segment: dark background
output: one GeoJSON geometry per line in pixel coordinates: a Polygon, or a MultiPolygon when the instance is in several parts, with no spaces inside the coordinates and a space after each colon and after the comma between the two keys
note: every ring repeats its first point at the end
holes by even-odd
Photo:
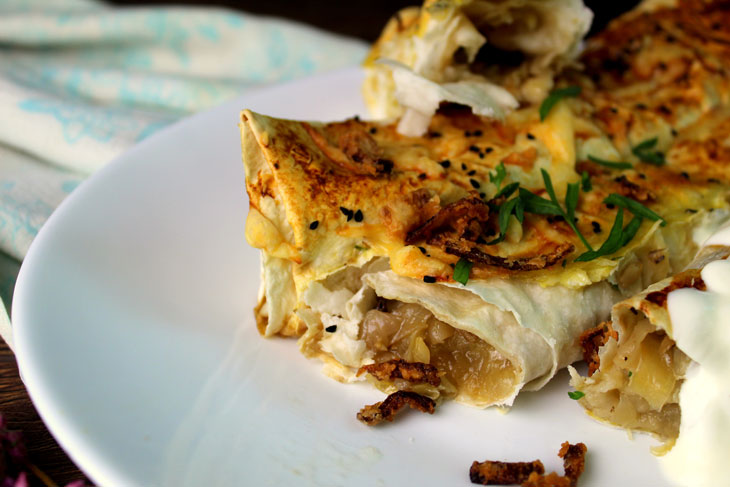
{"type": "MultiPolygon", "coordinates": [[[[204,2],[200,0],[159,0],[152,2],[140,0],[113,0],[109,3],[120,5],[161,5],[166,4],[203,5],[207,6],[218,5],[253,13],[284,17],[316,26],[323,29],[360,38],[371,42],[375,40],[389,17],[403,7],[422,4],[422,2],[411,0],[349,0],[345,1],[321,0],[304,0],[300,1],[284,0],[215,0],[211,2],[204,2]]],[[[592,29],[592,33],[602,29],[609,20],[639,4],[639,0],[584,0],[585,4],[596,14],[592,29]]]]}

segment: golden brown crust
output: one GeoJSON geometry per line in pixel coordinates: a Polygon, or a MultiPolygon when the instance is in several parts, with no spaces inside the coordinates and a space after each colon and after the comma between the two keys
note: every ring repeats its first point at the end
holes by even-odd
{"type": "Polygon", "coordinates": [[[385,421],[392,422],[395,416],[401,409],[407,405],[414,409],[431,414],[433,414],[435,409],[435,401],[429,398],[413,392],[407,391],[397,391],[387,397],[384,401],[363,407],[357,414],[357,419],[369,426],[373,426],[385,421]]]}
{"type": "Polygon", "coordinates": [[[587,330],[580,335],[578,341],[583,351],[583,358],[589,367],[588,372],[588,376],[592,376],[600,366],[599,349],[611,338],[618,340],[618,333],[612,327],[612,322],[608,321],[602,323],[595,327],[587,330]]]}
{"type": "Polygon", "coordinates": [[[510,462],[490,461],[489,460],[482,462],[474,461],[470,467],[469,474],[471,482],[475,484],[488,485],[505,485],[520,484],[528,479],[531,474],[535,473],[540,475],[544,473],[544,467],[541,461],[537,460],[532,462],[510,462]]]}
{"type": "Polygon", "coordinates": [[[435,366],[429,364],[418,362],[409,362],[399,359],[395,359],[384,362],[376,363],[363,366],[357,371],[357,376],[367,373],[379,380],[384,381],[392,381],[396,379],[402,379],[412,383],[427,383],[435,386],[439,386],[441,381],[438,370],[435,366]]]}

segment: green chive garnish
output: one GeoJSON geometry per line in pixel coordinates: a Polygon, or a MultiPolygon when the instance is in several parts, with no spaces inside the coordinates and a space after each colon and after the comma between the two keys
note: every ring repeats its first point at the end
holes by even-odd
{"type": "Polygon", "coordinates": [[[553,90],[542,103],[539,109],[540,120],[544,121],[555,104],[562,99],[568,97],[577,97],[581,92],[581,86],[569,86],[569,87],[553,90]]]}
{"type": "Polygon", "coordinates": [[[459,282],[463,285],[467,284],[469,277],[470,271],[473,265],[471,262],[461,257],[455,266],[453,277],[455,281],[459,282]]]}

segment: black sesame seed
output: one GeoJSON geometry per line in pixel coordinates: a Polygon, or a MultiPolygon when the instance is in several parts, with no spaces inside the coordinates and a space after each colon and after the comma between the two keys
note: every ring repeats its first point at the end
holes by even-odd
{"type": "Polygon", "coordinates": [[[560,215],[556,215],[554,218],[556,222],[561,222],[565,221],[564,217],[560,215]]]}
{"type": "Polygon", "coordinates": [[[332,333],[336,332],[337,328],[337,325],[332,325],[327,327],[326,326],[325,331],[332,333]]]}
{"type": "Polygon", "coordinates": [[[469,131],[465,131],[464,134],[465,137],[469,137],[473,134],[469,131]]]}
{"type": "Polygon", "coordinates": [[[675,137],[679,134],[678,133],[676,129],[671,129],[671,135],[675,137]]]}
{"type": "Polygon", "coordinates": [[[633,307],[631,307],[630,310],[634,315],[638,315],[638,310],[637,310],[633,307]]]}
{"type": "Polygon", "coordinates": [[[479,152],[478,156],[479,156],[480,159],[484,159],[485,155],[484,152],[479,152]]]}
{"type": "Polygon", "coordinates": [[[709,183],[714,183],[716,184],[722,182],[718,179],[716,178],[710,178],[706,181],[709,183]]]}
{"type": "Polygon", "coordinates": [[[474,179],[472,178],[471,177],[469,182],[474,189],[479,189],[480,187],[480,183],[474,179]]]}
{"type": "Polygon", "coordinates": [[[529,140],[535,140],[535,136],[531,133],[527,133],[526,135],[529,140]]]}
{"type": "Polygon", "coordinates": [[[394,166],[394,164],[392,160],[386,159],[379,159],[377,163],[381,172],[387,174],[389,174],[392,170],[394,166]]]}
{"type": "Polygon", "coordinates": [[[476,145],[472,145],[467,149],[472,152],[479,153],[480,151],[479,147],[475,146],[476,145]]]}
{"type": "Polygon", "coordinates": [[[274,168],[278,170],[279,169],[279,165],[278,163],[274,163],[274,168]]]}
{"type": "Polygon", "coordinates": [[[646,179],[646,175],[643,173],[639,173],[638,176],[640,179],[644,180],[646,179]]]}
{"type": "Polygon", "coordinates": [[[312,222],[311,222],[309,226],[310,231],[311,230],[315,230],[318,226],[320,221],[316,220],[312,222]]]}
{"type": "Polygon", "coordinates": [[[421,252],[421,253],[425,255],[426,253],[426,249],[423,247],[419,246],[418,248],[421,252]]]}
{"type": "Polygon", "coordinates": [[[377,132],[377,128],[373,127],[372,126],[369,130],[369,133],[372,134],[376,134],[377,132]]]}
{"type": "Polygon", "coordinates": [[[485,153],[487,154],[491,153],[494,149],[492,147],[488,147],[486,148],[485,149],[485,153]]]}
{"type": "Polygon", "coordinates": [[[618,109],[614,107],[611,107],[610,109],[612,113],[616,114],[617,112],[618,114],[618,109]]]}
{"type": "Polygon", "coordinates": [[[638,103],[634,105],[637,110],[645,110],[647,109],[647,105],[643,103],[638,103]]]}
{"type": "Polygon", "coordinates": [[[685,210],[686,213],[693,214],[697,213],[699,211],[696,209],[689,208],[685,210]]]}
{"type": "Polygon", "coordinates": [[[354,214],[354,218],[356,222],[362,222],[364,217],[362,211],[358,209],[354,214]]]}
{"type": "Polygon", "coordinates": [[[691,179],[690,178],[690,176],[687,172],[683,171],[682,173],[681,171],[681,176],[687,180],[691,179]]]}
{"type": "Polygon", "coordinates": [[[476,129],[478,130],[476,130],[472,132],[472,136],[482,136],[483,134],[482,130],[476,129]]]}
{"type": "Polygon", "coordinates": [[[464,170],[468,169],[467,168],[466,164],[464,163],[461,164],[461,169],[464,170]]]}
{"type": "Polygon", "coordinates": [[[432,132],[428,132],[427,137],[430,138],[438,138],[442,136],[441,132],[433,131],[432,132]]]}
{"type": "Polygon", "coordinates": [[[423,280],[425,283],[435,283],[436,281],[436,277],[432,276],[425,276],[424,275],[423,280]]]}
{"type": "Polygon", "coordinates": [[[346,216],[347,216],[352,213],[352,211],[346,208],[341,206],[340,208],[339,208],[342,213],[346,216]]]}
{"type": "Polygon", "coordinates": [[[607,203],[606,206],[609,209],[614,209],[615,207],[615,205],[611,203],[607,203]]]}
{"type": "Polygon", "coordinates": [[[486,193],[482,192],[479,193],[480,197],[480,198],[484,198],[486,197],[486,193]]]}
{"type": "Polygon", "coordinates": [[[596,221],[592,221],[591,224],[592,224],[593,232],[597,234],[602,232],[600,231],[602,231],[600,223],[596,221]]]}
{"type": "Polygon", "coordinates": [[[446,160],[440,161],[439,164],[445,169],[450,167],[451,163],[451,161],[447,159],[446,160]]]}
{"type": "Polygon", "coordinates": [[[427,176],[425,173],[421,173],[418,175],[418,179],[421,180],[425,180],[427,176]]]}
{"type": "Polygon", "coordinates": [[[476,170],[472,170],[468,172],[467,175],[472,176],[476,174],[476,170]]]}

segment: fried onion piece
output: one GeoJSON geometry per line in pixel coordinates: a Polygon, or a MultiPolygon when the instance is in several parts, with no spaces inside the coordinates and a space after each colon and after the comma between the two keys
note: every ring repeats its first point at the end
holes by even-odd
{"type": "Polygon", "coordinates": [[[580,476],[584,471],[587,448],[584,443],[571,444],[567,441],[562,443],[558,456],[562,458],[565,474],[561,476],[554,472],[545,475],[543,463],[538,460],[531,462],[496,462],[490,461],[480,462],[473,462],[470,468],[470,478],[472,483],[486,485],[504,485],[519,484],[523,487],[575,487],[580,476]]]}
{"type": "Polygon", "coordinates": [[[580,335],[578,339],[580,345],[583,351],[583,359],[588,365],[588,376],[592,376],[595,371],[600,367],[599,349],[611,338],[618,340],[618,333],[612,327],[612,322],[608,321],[602,323],[595,327],[587,330],[580,335]]]}
{"type": "Polygon", "coordinates": [[[436,386],[440,386],[441,380],[438,374],[438,369],[432,365],[420,362],[408,362],[401,359],[394,359],[384,362],[371,364],[363,366],[357,371],[357,376],[367,373],[382,381],[401,379],[414,383],[427,383],[436,386]]]}
{"type": "Polygon", "coordinates": [[[522,483],[520,487],[570,487],[573,485],[571,479],[565,476],[561,476],[554,472],[552,472],[546,475],[541,475],[536,473],[532,473],[527,480],[522,483]]]}
{"type": "Polygon", "coordinates": [[[563,458],[565,477],[569,478],[573,481],[572,486],[576,485],[578,479],[583,473],[585,466],[585,455],[587,452],[587,447],[584,443],[571,444],[567,441],[561,444],[561,448],[558,454],[559,457],[563,458]]]}
{"type": "Polygon", "coordinates": [[[504,485],[519,484],[527,480],[530,475],[534,473],[542,475],[544,472],[544,467],[541,461],[537,460],[532,462],[510,462],[488,461],[480,462],[474,461],[471,466],[469,472],[471,482],[475,484],[488,485],[504,485]]]}
{"type": "MultiPolygon", "coordinates": [[[[438,213],[428,220],[422,225],[408,232],[406,240],[406,244],[412,244],[418,241],[430,239],[433,234],[446,230],[451,230],[455,232],[457,236],[461,237],[469,228],[475,224],[479,225],[486,224],[489,218],[489,206],[481,199],[477,193],[471,193],[469,197],[463,198],[440,209],[438,213]]],[[[477,236],[482,233],[478,231],[477,236]]]]}
{"type": "Polygon", "coordinates": [[[321,131],[306,123],[302,124],[314,142],[330,160],[345,169],[356,174],[367,176],[377,176],[390,173],[393,168],[393,162],[382,158],[382,150],[375,140],[369,133],[365,125],[357,120],[352,119],[344,122],[331,123],[324,126],[321,131]]]}
{"type": "Polygon", "coordinates": [[[587,451],[587,447],[583,443],[571,444],[566,441],[561,446],[558,456],[563,458],[564,476],[559,476],[555,471],[547,475],[532,473],[525,482],[522,483],[522,487],[576,487],[579,478],[583,472],[585,467],[585,455],[587,451]]]}
{"type": "Polygon", "coordinates": [[[357,414],[357,419],[369,426],[374,426],[384,421],[388,421],[392,422],[395,416],[404,406],[409,405],[412,409],[416,409],[433,415],[435,408],[435,401],[429,398],[413,392],[407,391],[397,391],[387,397],[384,401],[363,407],[357,414]]]}
{"type": "Polygon", "coordinates": [[[453,242],[446,242],[445,252],[468,259],[471,263],[500,267],[510,270],[531,271],[543,269],[556,264],[562,261],[564,257],[571,253],[574,249],[573,245],[569,243],[564,243],[558,246],[550,253],[527,257],[509,258],[488,254],[475,247],[470,248],[453,242]]]}

